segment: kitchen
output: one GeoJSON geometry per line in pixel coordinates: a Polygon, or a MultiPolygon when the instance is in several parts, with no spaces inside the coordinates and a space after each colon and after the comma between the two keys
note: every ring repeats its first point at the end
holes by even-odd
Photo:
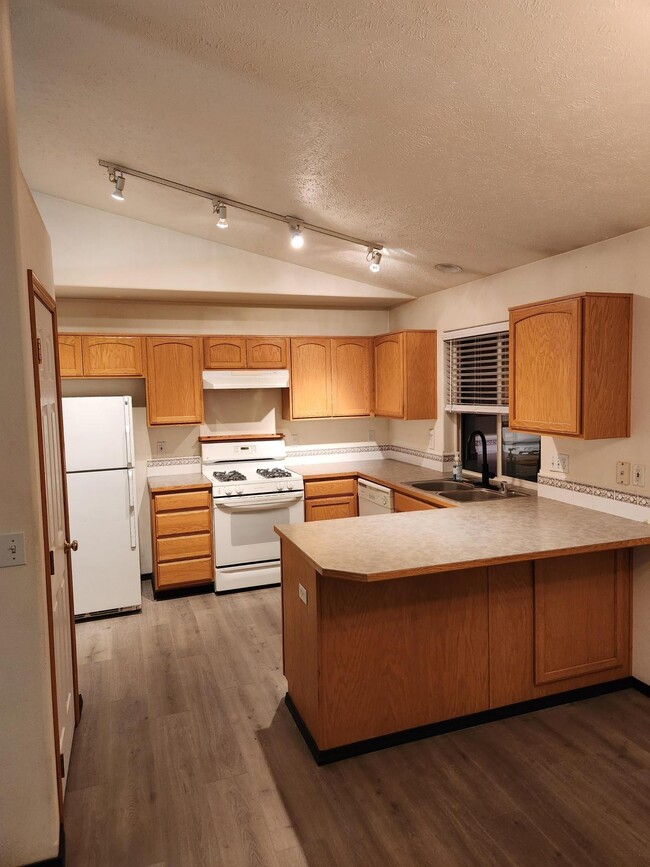
{"type": "MultiPolygon", "coordinates": [[[[549,107],[546,120],[558,139],[552,170],[523,110],[490,154],[489,184],[477,182],[475,156],[488,138],[463,151],[458,126],[438,128],[462,152],[437,153],[431,184],[405,135],[405,171],[391,162],[390,130],[364,108],[383,146],[366,171],[342,173],[348,201],[315,205],[310,197],[338,185],[302,179],[298,195],[280,166],[299,160],[286,129],[300,129],[297,147],[311,148],[296,92],[255,94],[265,112],[257,125],[228,100],[249,87],[202,50],[196,20],[181,23],[192,57],[174,57],[167,40],[174,13],[162,9],[151,33],[144,18],[128,16],[120,32],[102,5],[77,17],[55,3],[11,11],[17,106],[18,154],[31,192],[12,163],[18,200],[16,301],[5,305],[8,340],[3,345],[7,485],[20,493],[0,514],[19,561],[23,526],[26,558],[7,569],[3,631],[17,665],[4,673],[7,790],[0,801],[1,864],[424,864],[647,863],[648,685],[650,681],[650,531],[646,479],[650,414],[646,397],[650,217],[635,183],[620,180],[641,122],[628,101],[605,96],[597,71],[608,46],[628,39],[619,87],[643,81],[639,40],[647,21],[637,9],[611,11],[605,28],[563,9],[564,36],[529,10],[480,11],[482,26],[494,37],[508,20],[514,68],[536,78],[518,49],[555,39],[567,64],[581,51],[594,65],[575,69],[575,82],[590,82],[609,125],[572,110],[572,135],[590,149],[597,126],[607,140],[576,174],[580,151],[549,107]],[[72,648],[49,646],[43,581],[20,581],[40,564],[38,454],[33,390],[50,345],[33,368],[24,275],[29,269],[33,302],[55,303],[60,384],[42,378],[41,400],[61,398],[70,522],[66,543],[74,603],[77,664],[67,708],[75,727],[53,748],[49,668],[72,648]],[[232,123],[209,129],[213,146],[239,160],[220,169],[181,130],[198,130],[197,112],[169,87],[178,129],[168,123],[155,82],[170,67],[197,89],[205,63],[217,63],[223,77],[211,96],[232,123]],[[111,93],[99,77],[84,81],[84,44],[105,71],[118,51],[124,60],[111,93]],[[149,129],[167,130],[148,151],[130,113],[127,80],[141,113],[150,99],[149,129]],[[76,47],[60,69],[52,58],[65,42],[76,47]],[[92,115],[103,140],[82,123],[81,105],[92,115]],[[40,98],[52,69],[52,108],[40,98]],[[515,173],[512,160],[525,139],[525,158],[515,173]],[[528,162],[539,167],[538,187],[525,172],[528,162]],[[55,96],[65,86],[78,98],[64,103],[55,96]],[[39,116],[49,133],[48,147],[36,130],[39,116]],[[604,165],[615,168],[604,194],[604,165]],[[436,201],[425,222],[415,214],[436,201]],[[128,76],[141,61],[148,74],[128,76]]],[[[443,33],[481,40],[480,31],[456,18],[437,22],[439,59],[463,77],[443,33]]],[[[360,89],[380,76],[389,94],[391,70],[356,68],[360,89]]],[[[421,97],[431,81],[406,62],[412,88],[421,97]]],[[[415,58],[416,19],[396,31],[415,58]]],[[[284,44],[272,11],[266,10],[267,39],[284,44]]],[[[323,95],[314,82],[308,114],[323,95]]]]}

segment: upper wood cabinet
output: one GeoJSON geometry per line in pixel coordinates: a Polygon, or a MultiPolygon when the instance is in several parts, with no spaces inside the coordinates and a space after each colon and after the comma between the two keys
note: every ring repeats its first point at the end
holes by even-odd
{"type": "Polygon", "coordinates": [[[282,337],[248,337],[246,343],[247,367],[251,369],[286,369],[289,365],[289,339],[282,337]]]}
{"type": "Polygon", "coordinates": [[[289,393],[284,396],[283,415],[286,419],[367,416],[372,413],[372,339],[352,337],[338,338],[291,338],[291,385],[289,393]]]}
{"type": "Polygon", "coordinates": [[[85,376],[128,377],[139,377],[144,375],[142,338],[135,337],[91,336],[82,336],[83,369],[85,376]]]}
{"type": "Polygon", "coordinates": [[[83,377],[82,349],[82,338],[78,335],[72,335],[58,334],[58,344],[60,371],[61,377],[83,377]]]}
{"type": "Polygon", "coordinates": [[[146,385],[148,425],[176,424],[198,424],[203,422],[202,357],[200,338],[177,337],[147,337],[146,341],[147,355],[147,372],[146,385]]]}
{"type": "Polygon", "coordinates": [[[593,439],[629,436],[632,302],[632,295],[586,294],[512,308],[510,314],[510,429],[593,439]]]}
{"type": "Polygon", "coordinates": [[[204,338],[204,356],[206,369],[282,369],[288,367],[289,343],[288,338],[280,337],[270,337],[220,336],[204,338]]]}
{"type": "Polygon", "coordinates": [[[402,331],[374,338],[375,384],[375,416],[404,419],[435,419],[437,415],[437,384],[436,380],[437,360],[436,331],[402,331]]]}

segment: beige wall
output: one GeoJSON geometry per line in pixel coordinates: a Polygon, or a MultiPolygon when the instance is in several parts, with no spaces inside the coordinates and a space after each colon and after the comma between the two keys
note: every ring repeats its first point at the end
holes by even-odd
{"type": "Polygon", "coordinates": [[[45,567],[42,546],[36,419],[26,272],[31,267],[51,292],[53,287],[49,240],[18,167],[15,136],[8,12],[6,0],[0,0],[0,263],[0,330],[0,475],[4,492],[0,499],[0,533],[21,531],[25,533],[26,565],[1,569],[0,645],[0,866],[7,867],[49,859],[57,854],[59,831],[46,606],[45,567]]]}
{"type": "MultiPolygon", "coordinates": [[[[548,473],[551,457],[558,451],[569,455],[569,472],[565,478],[585,483],[615,488],[615,464],[620,460],[647,465],[646,488],[627,487],[622,490],[650,495],[650,401],[647,396],[650,367],[650,227],[637,231],[416,300],[392,311],[390,317],[391,328],[437,328],[441,337],[443,331],[506,320],[509,306],[585,291],[630,292],[635,293],[634,312],[631,438],[587,442],[559,437],[542,437],[542,472],[548,473]]],[[[650,683],[650,558],[646,552],[640,552],[636,558],[634,647],[635,675],[650,683]]],[[[435,426],[436,450],[455,451],[455,430],[452,420],[444,411],[444,373],[442,340],[438,340],[438,373],[439,401],[438,419],[435,426]]],[[[391,443],[425,449],[430,422],[390,422],[391,443]]]]}
{"type": "MultiPolygon", "coordinates": [[[[387,443],[388,423],[385,419],[356,419],[288,422],[282,419],[280,390],[261,390],[222,392],[205,392],[205,426],[147,426],[144,384],[141,379],[98,381],[68,380],[63,383],[63,396],[114,395],[129,394],[133,397],[136,462],[136,479],[138,490],[141,569],[143,573],[151,572],[150,523],[146,484],[147,461],[156,457],[181,457],[199,454],[198,435],[222,431],[285,433],[288,446],[301,445],[366,442],[374,430],[374,442],[387,443]],[[157,455],[157,442],[165,442],[165,455],[157,455]]],[[[227,307],[185,304],[113,302],[60,299],[58,303],[59,326],[61,331],[95,331],[121,333],[268,334],[370,335],[387,331],[389,313],[382,311],[227,307]]]]}

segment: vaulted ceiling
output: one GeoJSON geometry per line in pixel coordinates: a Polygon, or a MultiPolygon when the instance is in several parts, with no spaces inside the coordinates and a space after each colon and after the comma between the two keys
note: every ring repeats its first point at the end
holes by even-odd
{"type": "Polygon", "coordinates": [[[14,4],[12,21],[20,154],[25,176],[34,190],[411,295],[420,295],[650,225],[650,8],[644,0],[468,0],[383,2],[379,0],[278,0],[263,3],[250,0],[23,0],[14,4]],[[368,271],[364,250],[311,235],[300,252],[290,249],[285,226],[231,210],[229,230],[217,231],[209,203],[128,178],[123,204],[112,201],[106,172],[96,164],[101,157],[354,235],[384,242],[388,251],[377,276],[368,271]],[[462,275],[442,275],[433,265],[451,261],[464,267],[462,275]]]}

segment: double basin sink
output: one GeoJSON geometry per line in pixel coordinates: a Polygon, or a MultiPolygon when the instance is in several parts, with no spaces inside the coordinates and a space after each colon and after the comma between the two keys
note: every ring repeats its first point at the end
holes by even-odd
{"type": "Polygon", "coordinates": [[[518,491],[488,488],[465,481],[460,482],[451,480],[426,480],[408,483],[410,487],[423,491],[434,493],[441,497],[450,501],[459,503],[476,502],[496,502],[516,497],[527,496],[526,494],[518,491]]]}

